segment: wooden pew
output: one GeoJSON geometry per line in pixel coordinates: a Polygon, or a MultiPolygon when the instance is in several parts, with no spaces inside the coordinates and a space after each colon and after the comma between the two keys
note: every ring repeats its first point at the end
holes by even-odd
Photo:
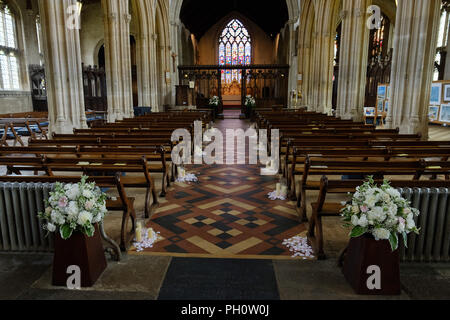
{"type": "MultiPolygon", "coordinates": [[[[343,207],[341,203],[330,203],[325,201],[328,194],[341,194],[354,193],[357,187],[363,184],[364,180],[330,180],[325,176],[320,180],[319,194],[316,202],[311,204],[313,211],[308,230],[308,239],[312,246],[316,256],[320,259],[325,259],[323,234],[322,217],[338,216],[340,215],[340,211],[343,207]]],[[[390,182],[390,185],[395,188],[450,188],[450,181],[407,181],[395,180],[390,182]]],[[[383,181],[379,180],[375,182],[379,185],[383,183],[383,181]]]]}
{"type": "MultiPolygon", "coordinates": [[[[149,173],[156,172],[161,172],[159,166],[154,166],[150,165],[144,156],[140,159],[108,158],[96,158],[92,157],[88,158],[60,158],[44,157],[40,158],[34,157],[0,157],[0,165],[5,165],[8,170],[8,175],[13,173],[20,175],[25,171],[45,172],[46,176],[53,176],[55,172],[80,172],[87,175],[97,175],[101,172],[104,176],[113,173],[142,173],[141,177],[126,176],[122,177],[121,181],[124,187],[131,188],[143,188],[146,190],[144,214],[146,218],[150,217],[159,204],[155,189],[155,184],[149,173]],[[150,203],[150,197],[154,199],[150,203]]],[[[166,175],[163,175],[161,196],[165,196],[166,192],[165,183],[167,179],[166,175]]]]}
{"type": "MultiPolygon", "coordinates": [[[[135,199],[127,196],[124,187],[121,175],[118,173],[114,176],[95,176],[88,178],[88,182],[95,182],[98,187],[103,188],[116,188],[120,198],[107,200],[106,204],[108,211],[122,211],[121,239],[120,240],[120,248],[125,251],[134,237],[136,225],[136,216],[133,204],[135,199]],[[128,224],[130,220],[132,224],[130,233],[128,230],[128,224]]],[[[68,183],[77,183],[80,181],[79,177],[57,176],[5,176],[0,177],[0,181],[4,182],[45,183],[54,183],[58,182],[67,184],[68,183]]],[[[101,223],[99,227],[102,234],[103,239],[109,243],[118,261],[121,259],[121,255],[119,247],[114,241],[107,236],[101,223]]]]}
{"type": "Polygon", "coordinates": [[[426,161],[422,160],[404,161],[356,161],[341,159],[314,158],[307,156],[303,169],[297,168],[296,170],[303,176],[300,185],[300,193],[297,200],[297,206],[301,221],[307,221],[306,212],[306,190],[318,190],[320,186],[319,182],[309,180],[310,176],[335,175],[373,176],[381,180],[385,175],[400,176],[408,175],[413,176],[412,180],[418,180],[425,175],[436,176],[440,174],[445,175],[450,172],[450,162],[446,161],[426,161]]]}

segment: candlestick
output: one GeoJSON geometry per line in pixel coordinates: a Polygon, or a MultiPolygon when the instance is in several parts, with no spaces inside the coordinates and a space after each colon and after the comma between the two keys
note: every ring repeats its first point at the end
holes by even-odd
{"type": "Polygon", "coordinates": [[[138,223],[136,229],[136,240],[137,242],[141,242],[142,240],[142,227],[141,223],[138,223]]]}
{"type": "Polygon", "coordinates": [[[279,196],[280,194],[281,189],[281,185],[282,184],[278,183],[276,185],[276,195],[279,196]]]}

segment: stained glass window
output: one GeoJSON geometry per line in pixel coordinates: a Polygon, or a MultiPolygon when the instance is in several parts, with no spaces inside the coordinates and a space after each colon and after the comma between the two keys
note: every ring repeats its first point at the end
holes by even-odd
{"type": "Polygon", "coordinates": [[[388,51],[388,44],[390,28],[390,22],[387,16],[382,13],[380,27],[372,30],[370,35],[369,54],[369,63],[373,58],[377,58],[386,55],[388,51]]]}
{"type": "MultiPolygon", "coordinates": [[[[227,25],[222,32],[219,38],[219,65],[247,65],[251,64],[251,56],[252,52],[251,39],[249,32],[238,19],[232,19],[227,25]]],[[[242,70],[222,70],[222,82],[226,83],[230,83],[236,79],[239,83],[241,80],[242,70]]]]}
{"type": "Polygon", "coordinates": [[[15,90],[20,89],[19,72],[18,48],[17,48],[15,20],[8,7],[6,6],[0,9],[0,86],[2,90],[15,90]]]}

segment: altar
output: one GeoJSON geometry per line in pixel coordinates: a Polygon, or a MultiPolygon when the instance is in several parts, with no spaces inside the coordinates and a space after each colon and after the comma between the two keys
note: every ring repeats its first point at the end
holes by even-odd
{"type": "Polygon", "coordinates": [[[224,108],[225,107],[230,106],[228,107],[235,106],[241,106],[242,103],[240,95],[224,95],[222,98],[224,108]]]}
{"type": "Polygon", "coordinates": [[[230,107],[241,106],[242,102],[241,89],[241,84],[236,80],[234,80],[230,83],[226,83],[222,85],[222,98],[223,106],[226,107],[230,107]]]}

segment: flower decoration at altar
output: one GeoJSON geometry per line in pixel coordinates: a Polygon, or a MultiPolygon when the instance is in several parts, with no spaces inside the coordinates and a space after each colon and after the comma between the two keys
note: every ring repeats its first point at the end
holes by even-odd
{"type": "Polygon", "coordinates": [[[176,180],[176,182],[186,183],[187,182],[193,182],[198,183],[199,181],[196,175],[192,173],[187,172],[184,167],[179,167],[178,170],[178,176],[176,180]]]}
{"type": "Polygon", "coordinates": [[[209,105],[212,106],[217,106],[215,107],[219,106],[220,102],[220,98],[217,96],[212,96],[209,101],[209,105]]]}
{"type": "Polygon", "coordinates": [[[88,176],[82,176],[80,182],[75,184],[68,184],[56,183],[52,192],[50,192],[49,197],[45,202],[46,206],[45,212],[39,213],[39,217],[45,221],[43,228],[49,232],[60,232],[61,237],[65,240],[69,239],[74,232],[78,231],[90,237],[94,235],[95,229],[94,225],[102,221],[107,213],[106,205],[107,195],[100,190],[94,183],[87,183],[88,176]]]}
{"type": "Polygon", "coordinates": [[[247,95],[245,99],[245,106],[250,107],[255,107],[256,103],[255,98],[250,95],[247,95]]]}
{"type": "Polygon", "coordinates": [[[418,209],[412,208],[410,202],[403,198],[398,190],[391,187],[387,180],[381,186],[377,186],[371,176],[365,183],[357,188],[350,201],[342,204],[346,206],[340,211],[347,226],[352,228],[350,235],[353,239],[366,234],[372,235],[377,241],[382,240],[388,240],[393,251],[397,250],[399,245],[399,234],[403,237],[405,247],[407,247],[407,236],[412,232],[419,234],[419,230],[416,226],[415,219],[420,213],[418,209]]]}

